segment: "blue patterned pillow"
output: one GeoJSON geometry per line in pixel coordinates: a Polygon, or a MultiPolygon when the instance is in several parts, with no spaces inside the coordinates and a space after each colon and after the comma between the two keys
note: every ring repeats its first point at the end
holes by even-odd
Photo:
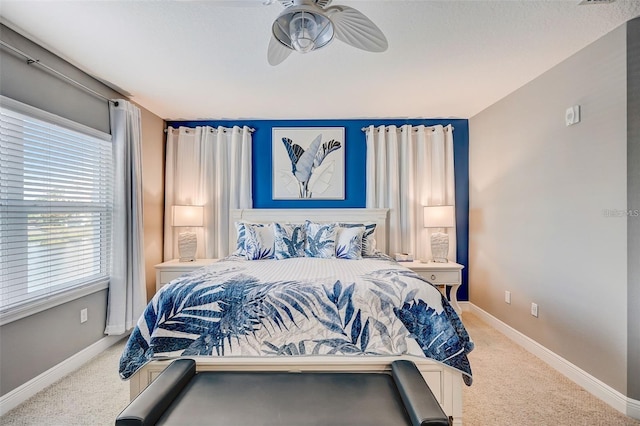
{"type": "Polygon", "coordinates": [[[337,227],[336,248],[336,257],[342,259],[362,259],[363,243],[363,235],[365,231],[365,226],[359,227],[337,227]]]}
{"type": "Polygon", "coordinates": [[[234,224],[236,229],[237,237],[236,251],[232,254],[244,257],[246,256],[245,242],[247,233],[246,228],[247,225],[251,225],[259,227],[265,226],[264,224],[252,223],[240,221],[236,221],[234,224]]]}
{"type": "Polygon", "coordinates": [[[376,223],[338,223],[338,226],[347,228],[358,227],[366,227],[363,235],[363,239],[362,256],[371,256],[376,254],[377,252],[375,248],[376,243],[375,239],[375,235],[376,223]]]}
{"type": "Polygon", "coordinates": [[[240,256],[245,256],[246,254],[245,246],[246,232],[246,223],[237,221],[233,224],[235,225],[237,237],[236,250],[233,254],[240,256]]]}
{"type": "Polygon", "coordinates": [[[245,224],[246,235],[244,244],[246,252],[245,258],[249,260],[274,259],[274,234],[272,225],[254,224],[245,224]]]}
{"type": "Polygon", "coordinates": [[[305,223],[306,240],[305,245],[305,257],[328,258],[335,258],[336,225],[332,223],[326,224],[315,223],[307,220],[305,223]]]}
{"type": "Polygon", "coordinates": [[[304,247],[305,249],[305,227],[301,224],[286,224],[274,223],[275,253],[275,259],[285,259],[305,256],[304,247]]]}

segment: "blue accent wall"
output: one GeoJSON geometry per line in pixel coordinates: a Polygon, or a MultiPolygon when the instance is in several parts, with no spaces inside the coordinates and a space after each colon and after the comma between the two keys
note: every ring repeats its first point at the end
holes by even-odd
{"type": "MultiPolygon", "coordinates": [[[[366,204],[366,141],[365,134],[361,129],[370,125],[392,125],[401,126],[405,124],[430,126],[440,124],[444,126],[450,124],[454,127],[454,152],[456,195],[457,243],[457,255],[458,263],[468,266],[469,166],[469,133],[468,120],[464,119],[337,119],[333,120],[217,120],[195,121],[170,121],[166,124],[175,128],[181,126],[189,127],[204,126],[218,127],[248,126],[254,128],[252,154],[253,152],[253,208],[363,208],[366,204]],[[345,127],[345,200],[272,200],[272,131],[273,127],[345,127]]],[[[463,283],[458,292],[458,300],[468,301],[468,287],[467,268],[463,272],[463,283]]]]}

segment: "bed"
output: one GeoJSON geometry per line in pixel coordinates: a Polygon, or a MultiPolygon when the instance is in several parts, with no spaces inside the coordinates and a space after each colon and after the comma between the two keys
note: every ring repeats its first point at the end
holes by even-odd
{"type": "MultiPolygon", "coordinates": [[[[290,223],[321,227],[325,224],[341,223],[344,235],[375,229],[375,234],[369,234],[366,257],[354,259],[332,259],[314,255],[276,259],[245,260],[245,256],[232,256],[179,278],[166,285],[154,296],[130,337],[120,361],[120,376],[130,382],[131,399],[135,398],[175,357],[195,358],[198,371],[287,371],[376,372],[389,371],[391,362],[398,359],[408,359],[414,362],[445,411],[457,425],[462,424],[462,385],[471,383],[471,370],[466,356],[474,347],[457,314],[438,290],[416,274],[385,255],[387,235],[387,209],[316,209],[310,210],[252,209],[231,211],[229,235],[230,251],[236,251],[239,229],[233,224],[243,222],[254,224],[290,223]],[[351,226],[361,225],[358,230],[344,231],[351,226]],[[375,237],[375,250],[370,246],[375,237]]],[[[258,225],[247,226],[247,234],[264,231],[258,225]]],[[[306,228],[309,236],[316,228],[306,228]]]]}

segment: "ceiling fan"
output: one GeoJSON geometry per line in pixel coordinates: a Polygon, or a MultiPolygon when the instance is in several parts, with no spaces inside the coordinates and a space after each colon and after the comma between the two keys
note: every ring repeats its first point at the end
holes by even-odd
{"type": "Polygon", "coordinates": [[[274,66],[280,64],[294,51],[305,53],[322,48],[331,42],[335,38],[354,47],[373,52],[384,52],[388,46],[387,40],[382,32],[370,19],[354,8],[339,5],[328,7],[332,0],[279,0],[285,8],[272,25],[272,35],[268,49],[268,63],[274,66]]]}

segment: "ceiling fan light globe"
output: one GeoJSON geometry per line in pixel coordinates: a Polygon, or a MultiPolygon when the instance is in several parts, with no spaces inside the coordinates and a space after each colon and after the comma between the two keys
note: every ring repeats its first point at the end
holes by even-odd
{"type": "Polygon", "coordinates": [[[315,44],[312,39],[302,37],[292,40],[292,45],[295,50],[301,53],[307,53],[315,49],[315,44]]]}
{"type": "Polygon", "coordinates": [[[306,53],[315,49],[316,45],[315,41],[318,35],[318,26],[312,14],[304,12],[295,13],[292,17],[289,26],[289,35],[294,49],[302,53],[306,53]]]}
{"type": "Polygon", "coordinates": [[[334,33],[332,22],[320,12],[312,9],[305,5],[300,5],[289,8],[277,18],[272,27],[272,32],[275,39],[283,45],[291,49],[302,53],[306,53],[320,48],[326,45],[332,40],[334,33]]]}

